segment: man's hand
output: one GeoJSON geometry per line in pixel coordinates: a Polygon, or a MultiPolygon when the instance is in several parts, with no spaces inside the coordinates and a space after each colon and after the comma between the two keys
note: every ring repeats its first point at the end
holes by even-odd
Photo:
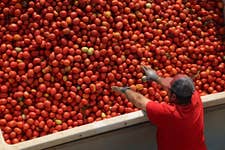
{"type": "Polygon", "coordinates": [[[111,87],[113,91],[120,93],[125,93],[126,90],[131,88],[127,87],[123,87],[113,86],[111,87]]]}
{"type": "Polygon", "coordinates": [[[151,68],[146,66],[142,66],[142,68],[144,71],[146,76],[142,78],[143,81],[147,81],[150,80],[154,81],[158,81],[159,77],[155,71],[151,68]]]}

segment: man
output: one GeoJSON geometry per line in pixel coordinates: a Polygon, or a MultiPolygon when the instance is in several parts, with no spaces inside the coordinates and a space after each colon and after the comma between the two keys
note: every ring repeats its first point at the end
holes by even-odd
{"type": "Polygon", "coordinates": [[[113,86],[112,89],[113,91],[122,93],[126,95],[127,99],[133,103],[137,107],[141,109],[146,111],[149,119],[153,124],[157,126],[157,140],[158,150],[205,150],[207,149],[205,144],[204,135],[203,106],[201,101],[200,96],[194,87],[193,81],[188,77],[184,75],[177,75],[173,78],[163,78],[159,77],[155,71],[149,67],[143,66],[143,69],[146,75],[145,80],[150,80],[155,81],[163,86],[168,92],[170,99],[170,104],[164,102],[158,103],[160,102],[150,100],[138,93],[128,88],[130,87],[123,87],[113,86]]]}

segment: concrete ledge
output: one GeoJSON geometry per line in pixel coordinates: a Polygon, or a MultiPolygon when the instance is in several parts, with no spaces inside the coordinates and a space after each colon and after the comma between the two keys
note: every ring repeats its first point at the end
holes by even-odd
{"type": "Polygon", "coordinates": [[[221,93],[211,94],[204,96],[200,97],[202,98],[204,108],[209,107],[215,106],[218,105],[225,104],[225,92],[219,92],[221,93]]]}
{"type": "MultiPolygon", "coordinates": [[[[147,117],[145,114],[145,112],[140,110],[140,111],[130,113],[104,120],[88,124],[70,129],[41,137],[30,140],[23,142],[17,144],[11,145],[6,144],[3,139],[4,138],[0,139],[0,150],[38,150],[50,147],[80,139],[96,135],[125,127],[130,126],[148,121],[147,117]]],[[[202,96],[202,100],[203,102],[204,108],[211,107],[223,104],[225,104],[225,92],[220,92],[222,93],[210,94],[211,95],[202,96]]]]}

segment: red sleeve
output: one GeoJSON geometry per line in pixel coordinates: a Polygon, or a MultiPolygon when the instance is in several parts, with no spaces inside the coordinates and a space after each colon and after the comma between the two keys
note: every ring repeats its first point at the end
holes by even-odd
{"type": "Polygon", "coordinates": [[[175,113],[175,106],[167,104],[168,103],[163,102],[159,103],[158,101],[149,101],[146,106],[146,109],[147,115],[150,121],[154,124],[158,126],[166,125],[168,121],[172,119],[172,117],[175,113]]]}
{"type": "Polygon", "coordinates": [[[197,105],[199,103],[201,106],[202,104],[202,103],[200,95],[196,90],[192,96],[192,103],[193,105],[197,105]]]}

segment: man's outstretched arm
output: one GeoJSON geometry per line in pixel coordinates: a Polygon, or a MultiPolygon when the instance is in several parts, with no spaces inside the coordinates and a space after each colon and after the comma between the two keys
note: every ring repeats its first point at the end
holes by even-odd
{"type": "Polygon", "coordinates": [[[121,87],[113,86],[112,89],[113,91],[121,93],[124,93],[129,101],[131,102],[137,107],[145,111],[146,111],[146,106],[147,104],[150,100],[146,98],[146,97],[141,94],[134,91],[125,87],[121,87]]]}

